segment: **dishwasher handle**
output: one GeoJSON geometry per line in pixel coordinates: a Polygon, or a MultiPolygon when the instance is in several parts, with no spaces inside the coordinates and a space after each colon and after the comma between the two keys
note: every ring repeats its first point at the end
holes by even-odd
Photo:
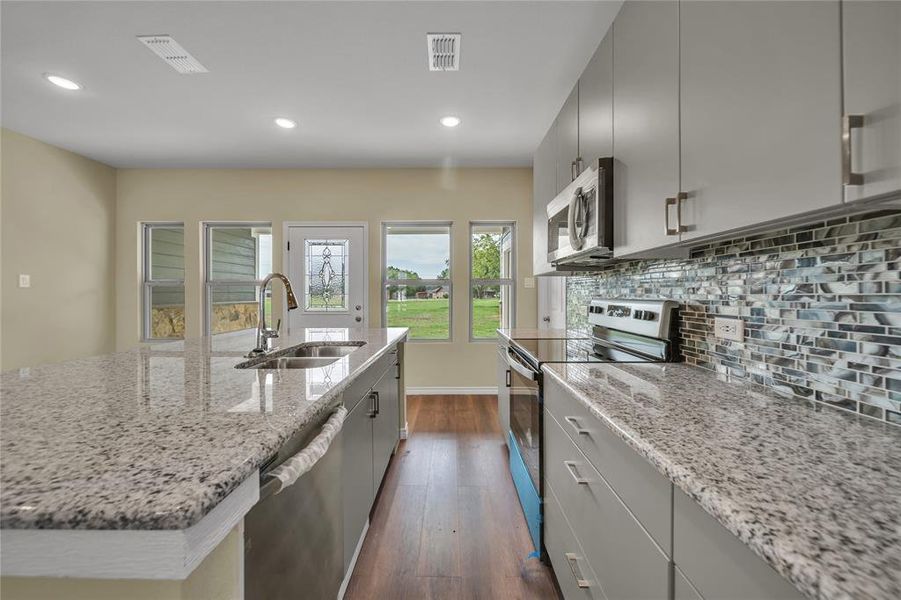
{"type": "Polygon", "coordinates": [[[347,409],[342,404],[332,414],[323,426],[321,432],[303,449],[267,473],[271,479],[264,484],[260,497],[277,494],[293,484],[304,474],[313,468],[318,461],[325,455],[337,434],[341,431],[345,419],[348,413],[347,409]]]}

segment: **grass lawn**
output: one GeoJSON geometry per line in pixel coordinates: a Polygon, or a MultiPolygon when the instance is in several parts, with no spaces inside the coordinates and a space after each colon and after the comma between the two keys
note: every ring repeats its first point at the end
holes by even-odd
{"type": "MultiPolygon", "coordinates": [[[[388,301],[388,326],[405,326],[410,328],[410,338],[425,339],[440,339],[448,337],[448,299],[410,299],[405,301],[392,300],[388,301]]],[[[478,337],[495,338],[495,329],[499,326],[500,314],[500,303],[498,298],[473,299],[473,336],[478,337]]]]}

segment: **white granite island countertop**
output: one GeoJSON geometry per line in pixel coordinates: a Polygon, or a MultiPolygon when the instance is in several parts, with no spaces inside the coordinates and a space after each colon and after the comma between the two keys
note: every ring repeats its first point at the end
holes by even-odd
{"type": "Polygon", "coordinates": [[[284,441],[338,401],[339,395],[353,379],[407,336],[407,328],[382,329],[301,329],[277,340],[281,349],[309,341],[360,341],[366,344],[330,365],[311,369],[265,370],[233,368],[254,344],[254,331],[147,346],[124,352],[0,373],[0,528],[11,530],[183,530],[197,523],[276,451],[284,441]]]}
{"type": "Polygon", "coordinates": [[[682,364],[653,365],[545,364],[543,372],[563,385],[613,431],[808,597],[826,599],[901,598],[901,428],[809,401],[776,396],[757,385],[730,383],[717,373],[682,364]]]}

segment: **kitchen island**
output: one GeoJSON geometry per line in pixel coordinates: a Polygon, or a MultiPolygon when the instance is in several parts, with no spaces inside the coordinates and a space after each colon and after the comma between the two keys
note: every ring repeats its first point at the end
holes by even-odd
{"type": "Polygon", "coordinates": [[[234,530],[259,498],[259,471],[294,434],[326,417],[342,400],[342,393],[373,364],[406,341],[407,329],[301,329],[276,341],[282,349],[304,344],[357,344],[358,348],[325,366],[300,369],[235,369],[254,344],[254,331],[151,345],[124,352],[5,372],[0,377],[2,404],[0,431],[0,526],[3,539],[0,562],[4,579],[30,577],[77,577],[93,579],[185,579],[234,530]]]}

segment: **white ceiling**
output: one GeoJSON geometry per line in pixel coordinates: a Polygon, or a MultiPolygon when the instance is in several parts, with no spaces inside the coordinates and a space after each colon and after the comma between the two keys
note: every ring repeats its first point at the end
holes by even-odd
{"type": "Polygon", "coordinates": [[[118,167],[358,167],[530,165],[532,153],[619,9],[621,2],[262,2],[2,2],[2,126],[118,167]],[[135,39],[140,34],[170,34],[211,71],[207,74],[179,75],[135,39]],[[462,32],[461,71],[445,73],[427,71],[426,32],[462,32]],[[65,92],[41,78],[47,72],[63,75],[84,85],[80,92],[65,92]],[[460,115],[464,123],[455,129],[442,128],[437,119],[448,114],[460,115]],[[295,130],[280,130],[271,120],[280,115],[300,122],[295,130]]]}

